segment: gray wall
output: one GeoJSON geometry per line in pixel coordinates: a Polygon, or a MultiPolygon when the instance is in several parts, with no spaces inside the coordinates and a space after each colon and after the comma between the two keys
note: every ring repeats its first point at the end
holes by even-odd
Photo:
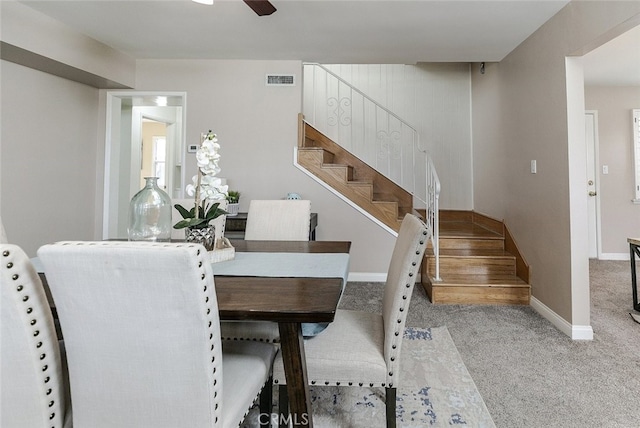
{"type": "Polygon", "coordinates": [[[2,219],[10,242],[21,246],[32,257],[41,244],[66,239],[93,239],[96,226],[96,195],[102,192],[102,183],[97,174],[97,167],[103,156],[102,147],[98,142],[98,90],[82,84],[1,60],[0,71],[2,124],[0,135],[2,154],[0,162],[0,198],[2,202],[2,219]]]}
{"type": "Polygon", "coordinates": [[[583,54],[630,28],[629,19],[640,13],[640,2],[572,2],[562,10],[498,64],[491,64],[482,76],[476,64],[472,71],[473,87],[474,201],[475,210],[506,220],[532,270],[532,292],[536,301],[556,314],[572,326],[590,326],[589,303],[586,204],[586,157],[584,149],[584,84],[572,61],[565,60],[567,56],[583,54]],[[530,174],[530,162],[533,158],[538,162],[538,174],[530,174]],[[568,71],[573,76],[567,79],[568,71]]]}

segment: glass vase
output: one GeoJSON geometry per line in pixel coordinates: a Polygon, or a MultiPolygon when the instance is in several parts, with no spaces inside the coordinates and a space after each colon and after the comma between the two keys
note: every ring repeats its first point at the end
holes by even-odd
{"type": "Polygon", "coordinates": [[[210,224],[203,228],[187,227],[185,234],[185,241],[188,242],[200,243],[209,251],[213,251],[215,244],[215,226],[210,224]]]}
{"type": "Polygon", "coordinates": [[[145,177],[146,182],[145,187],[133,196],[129,206],[129,214],[128,237],[129,241],[170,241],[172,228],[171,226],[172,216],[171,198],[166,192],[157,186],[158,177],[145,177]]]}

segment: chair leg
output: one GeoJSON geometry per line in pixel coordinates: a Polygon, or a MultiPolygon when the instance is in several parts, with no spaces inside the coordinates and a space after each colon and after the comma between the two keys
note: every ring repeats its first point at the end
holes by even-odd
{"type": "Polygon", "coordinates": [[[385,399],[386,403],[386,424],[387,428],[396,428],[396,388],[392,388],[386,387],[386,395],[385,399]]]}
{"type": "Polygon", "coordinates": [[[259,401],[260,416],[259,419],[260,426],[269,427],[271,426],[271,415],[273,403],[273,378],[270,376],[262,390],[260,394],[259,401]]]}
{"type": "Polygon", "coordinates": [[[279,428],[288,428],[289,426],[290,415],[289,408],[289,400],[288,396],[287,385],[278,385],[278,398],[279,428]]]}

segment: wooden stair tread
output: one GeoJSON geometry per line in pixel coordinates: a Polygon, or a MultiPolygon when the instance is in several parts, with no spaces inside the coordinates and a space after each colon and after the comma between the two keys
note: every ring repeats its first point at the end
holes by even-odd
{"type": "Polygon", "coordinates": [[[366,185],[368,186],[372,186],[373,184],[371,181],[367,180],[349,180],[347,183],[347,184],[352,185],[358,185],[362,186],[366,185]]]}
{"type": "Polygon", "coordinates": [[[444,221],[446,222],[440,222],[440,238],[453,238],[470,239],[474,238],[491,239],[501,239],[505,238],[501,235],[476,224],[469,222],[444,221]]]}

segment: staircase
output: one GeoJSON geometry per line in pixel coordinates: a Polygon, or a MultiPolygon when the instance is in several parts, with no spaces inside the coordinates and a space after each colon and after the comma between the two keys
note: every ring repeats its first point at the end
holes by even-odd
{"type": "Polygon", "coordinates": [[[528,305],[530,300],[529,267],[522,257],[505,225],[501,222],[472,211],[454,211],[440,210],[440,273],[441,281],[434,281],[435,258],[432,250],[428,248],[421,268],[422,284],[433,304],[519,304],[528,305]]]}
{"type": "Polygon", "coordinates": [[[300,134],[297,153],[298,164],[354,203],[363,210],[392,230],[398,232],[402,219],[406,213],[413,213],[413,196],[408,192],[355,156],[307,123],[300,116],[300,134]]]}
{"type": "Polygon", "coordinates": [[[296,153],[296,165],[392,234],[397,234],[405,213],[413,213],[423,218],[431,234],[428,249],[421,267],[422,283],[432,303],[497,304],[530,304],[529,269],[503,223],[474,212],[439,210],[440,182],[431,158],[422,144],[417,129],[325,67],[318,64],[304,64],[304,83],[303,112],[299,117],[299,135],[296,153]]]}

